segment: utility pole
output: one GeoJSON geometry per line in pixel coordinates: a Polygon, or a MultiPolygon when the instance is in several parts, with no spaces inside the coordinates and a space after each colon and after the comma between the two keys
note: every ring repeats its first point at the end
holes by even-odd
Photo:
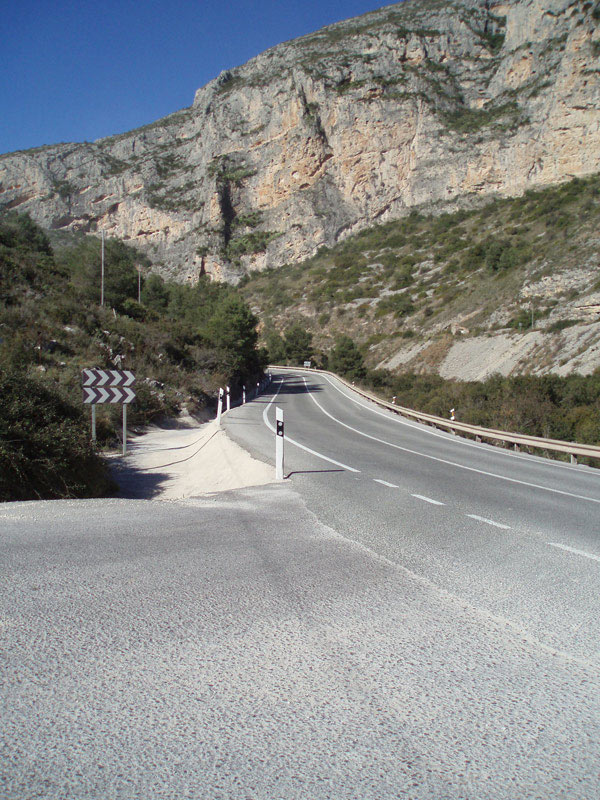
{"type": "Polygon", "coordinates": [[[104,304],[104,229],[101,232],[101,300],[100,305],[103,306],[104,304]]]}

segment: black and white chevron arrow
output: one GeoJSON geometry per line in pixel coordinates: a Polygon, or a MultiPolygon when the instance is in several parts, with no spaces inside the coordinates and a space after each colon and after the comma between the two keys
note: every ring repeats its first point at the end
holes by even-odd
{"type": "Polygon", "coordinates": [[[97,387],[83,386],[83,404],[121,403],[127,404],[132,402],[135,398],[135,394],[134,390],[128,387],[97,387]]]}
{"type": "Polygon", "coordinates": [[[130,370],[112,370],[92,369],[84,369],[82,373],[82,381],[83,387],[99,387],[130,386],[135,383],[135,376],[130,370]]]}

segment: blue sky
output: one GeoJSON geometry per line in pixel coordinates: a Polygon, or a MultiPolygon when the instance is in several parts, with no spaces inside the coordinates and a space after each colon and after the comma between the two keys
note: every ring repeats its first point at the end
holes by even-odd
{"type": "Polygon", "coordinates": [[[271,46],[316,30],[328,24],[388,5],[377,0],[193,0],[78,0],[3,0],[0,51],[3,63],[0,73],[0,153],[64,141],[90,141],[146,124],[192,103],[195,90],[217,76],[221,70],[237,66],[271,46]]]}

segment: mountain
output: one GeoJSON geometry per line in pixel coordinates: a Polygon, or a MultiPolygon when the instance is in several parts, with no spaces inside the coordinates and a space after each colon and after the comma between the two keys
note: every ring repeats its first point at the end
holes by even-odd
{"type": "Polygon", "coordinates": [[[445,379],[484,380],[495,374],[588,375],[600,369],[600,174],[537,190],[529,190],[519,198],[496,199],[477,208],[435,215],[412,213],[403,219],[371,227],[301,263],[247,276],[238,287],[264,325],[264,336],[271,350],[277,350],[277,333],[299,324],[312,333],[315,346],[327,354],[339,337],[350,335],[362,350],[367,366],[399,373],[436,373],[445,379]]]}
{"type": "Polygon", "coordinates": [[[0,156],[0,206],[28,213],[45,228],[107,233],[141,250],[164,277],[194,281],[203,273],[234,283],[247,272],[299,262],[373,224],[401,218],[414,209],[436,212],[479,205],[493,197],[519,196],[526,190],[600,172],[600,26],[600,4],[581,0],[526,0],[503,2],[484,0],[407,0],[272,48],[240,67],[224,73],[197,92],[192,106],[137,130],[89,143],[53,145],[0,156]]]}

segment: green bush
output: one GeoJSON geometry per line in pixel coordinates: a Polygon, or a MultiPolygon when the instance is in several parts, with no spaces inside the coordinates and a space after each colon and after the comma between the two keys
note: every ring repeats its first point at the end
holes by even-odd
{"type": "Polygon", "coordinates": [[[546,329],[547,332],[554,333],[560,332],[565,329],[572,326],[580,324],[583,321],[576,319],[563,319],[554,322],[547,326],[546,329]]]}
{"type": "Polygon", "coordinates": [[[376,316],[379,317],[392,313],[395,318],[399,319],[410,314],[414,311],[414,306],[408,294],[404,293],[400,294],[388,295],[381,299],[377,306],[376,312],[376,316]]]}
{"type": "Polygon", "coordinates": [[[343,335],[336,342],[335,346],[328,355],[328,359],[329,369],[344,377],[354,380],[363,380],[367,375],[363,357],[353,340],[349,336],[343,335]]]}
{"type": "Polygon", "coordinates": [[[116,488],[110,479],[105,464],[90,445],[90,431],[80,406],[74,406],[53,389],[19,371],[7,371],[0,368],[0,395],[2,399],[0,406],[0,501],[105,496],[114,492],[116,488]]]}
{"type": "MultiPolygon", "coordinates": [[[[3,446],[0,467],[4,482],[2,490],[15,500],[30,497],[91,496],[96,490],[89,485],[85,469],[97,477],[100,461],[88,445],[89,428],[81,414],[81,368],[88,367],[132,369],[137,376],[136,401],[129,407],[129,422],[142,425],[158,417],[176,415],[184,401],[194,407],[210,405],[219,386],[225,383],[235,387],[243,380],[259,376],[267,355],[257,349],[256,319],[235,288],[202,279],[194,286],[171,283],[151,275],[144,283],[141,303],[137,303],[137,267],[145,259],[133,249],[111,239],[106,244],[106,282],[108,306],[99,307],[100,242],[93,237],[62,232],[46,234],[24,215],[6,214],[0,217],[0,368],[6,376],[1,395],[10,399],[10,410],[1,410],[3,446]],[[4,431],[13,428],[21,432],[14,443],[4,431]],[[21,398],[8,386],[11,382],[27,395],[21,398]],[[48,436],[58,443],[53,450],[48,444],[48,436]]],[[[98,436],[101,445],[115,444],[120,424],[120,408],[99,407],[98,436]]],[[[98,493],[107,484],[98,478],[98,493]]]]}
{"type": "Polygon", "coordinates": [[[299,324],[294,324],[286,330],[284,337],[285,354],[288,362],[294,365],[302,365],[304,361],[312,360],[313,352],[312,334],[305,328],[299,324]]]}

